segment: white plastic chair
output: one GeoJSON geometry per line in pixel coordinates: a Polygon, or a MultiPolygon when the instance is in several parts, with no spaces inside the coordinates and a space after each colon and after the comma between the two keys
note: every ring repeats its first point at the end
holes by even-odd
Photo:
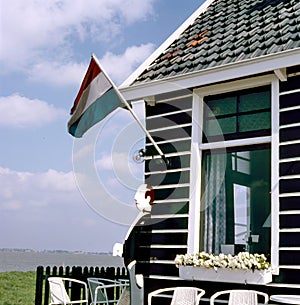
{"type": "Polygon", "coordinates": [[[126,287],[123,291],[117,304],[118,305],[130,305],[130,287],[128,287],[130,286],[126,287]]]}
{"type": "Polygon", "coordinates": [[[157,296],[166,297],[171,296],[165,293],[172,292],[173,292],[171,303],[171,305],[198,305],[200,302],[201,297],[205,294],[205,290],[199,288],[193,287],[168,287],[170,288],[166,288],[158,289],[148,294],[148,305],[152,305],[152,297],[157,296]]]}
{"type": "Polygon", "coordinates": [[[269,298],[267,294],[259,291],[251,290],[227,290],[223,291],[220,291],[211,296],[210,301],[210,305],[214,305],[215,303],[215,299],[222,295],[226,294],[229,296],[229,300],[228,305],[258,305],[258,299],[260,295],[263,299],[264,301],[265,302],[261,304],[268,304],[268,302],[269,298]]]}
{"type": "Polygon", "coordinates": [[[54,277],[49,277],[48,279],[50,290],[50,304],[48,305],[61,304],[65,305],[68,304],[88,304],[88,292],[87,285],[85,282],[78,280],[70,278],[54,277]],[[67,281],[73,283],[75,283],[80,284],[83,289],[83,296],[82,294],[83,299],[77,300],[71,300],[70,296],[69,296],[65,287],[65,282],[67,281]]]}
{"type": "Polygon", "coordinates": [[[126,294],[125,289],[129,286],[128,281],[123,281],[113,280],[102,278],[87,278],[92,302],[91,304],[95,305],[98,304],[102,304],[109,305],[110,303],[119,304],[119,300],[123,298],[124,300],[126,294]],[[117,289],[119,289],[119,294],[115,294],[117,289]],[[115,297],[118,295],[120,297],[115,297]]]}

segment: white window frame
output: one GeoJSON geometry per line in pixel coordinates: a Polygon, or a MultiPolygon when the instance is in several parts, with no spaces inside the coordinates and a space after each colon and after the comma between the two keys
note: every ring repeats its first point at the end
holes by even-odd
{"type": "Polygon", "coordinates": [[[188,227],[188,253],[195,253],[199,251],[200,239],[200,215],[201,209],[200,205],[201,193],[201,159],[203,150],[228,147],[232,147],[267,143],[271,143],[271,238],[271,262],[274,274],[278,274],[279,270],[279,79],[274,75],[267,75],[252,78],[198,88],[194,90],[193,95],[192,130],[191,161],[190,188],[189,229],[188,227]],[[224,142],[202,143],[203,108],[204,98],[210,95],[214,95],[254,88],[266,85],[271,85],[271,136],[226,141],[224,146],[224,142]]]}

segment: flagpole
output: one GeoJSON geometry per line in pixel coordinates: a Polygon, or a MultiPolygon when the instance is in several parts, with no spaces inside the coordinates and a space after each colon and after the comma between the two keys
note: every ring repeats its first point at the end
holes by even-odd
{"type": "Polygon", "coordinates": [[[157,151],[163,160],[166,162],[166,158],[164,154],[161,150],[148,131],[142,123],[136,114],[130,106],[130,105],[127,101],[123,96],[119,90],[115,85],[103,68],[100,63],[95,54],[92,54],[92,57],[98,65],[105,76],[109,81],[113,87],[117,94],[121,100],[132,114],[134,118],[142,129],[151,142],[154,146],[157,151]]]}

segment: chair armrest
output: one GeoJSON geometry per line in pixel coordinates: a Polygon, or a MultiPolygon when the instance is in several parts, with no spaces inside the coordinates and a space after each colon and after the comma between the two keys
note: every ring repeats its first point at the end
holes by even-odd
{"type": "Polygon", "coordinates": [[[107,284],[109,285],[102,284],[98,283],[100,284],[95,288],[98,289],[104,289],[118,287],[127,287],[130,285],[126,284],[121,284],[121,283],[113,285],[114,284],[107,284]]]}
{"type": "MultiPolygon", "coordinates": [[[[168,288],[164,288],[158,289],[149,293],[148,296],[148,305],[151,305],[152,299],[152,297],[161,295],[161,297],[171,297],[173,296],[169,294],[163,295],[163,293],[172,291],[175,292],[175,290],[179,287],[166,287],[168,288]]],[[[199,304],[201,298],[205,293],[206,292],[202,289],[194,287],[185,287],[188,289],[192,289],[197,291],[197,296],[196,303],[194,304],[199,304]]]]}
{"type": "MultiPolygon", "coordinates": [[[[117,282],[114,284],[104,284],[100,282],[97,283],[98,286],[94,289],[93,294],[94,292],[94,299],[97,300],[98,298],[98,296],[99,290],[106,298],[108,293],[107,291],[108,289],[121,288],[122,288],[122,293],[125,289],[125,288],[129,286],[127,283],[123,283],[117,282]]],[[[117,300],[114,296],[114,299],[108,300],[107,299],[107,303],[114,302],[114,304],[117,300]]]]}
{"type": "Polygon", "coordinates": [[[76,282],[76,283],[84,285],[86,288],[87,286],[87,284],[83,281],[72,278],[70,278],[62,277],[62,280],[65,281],[76,282]]]}
{"type": "Polygon", "coordinates": [[[80,302],[84,301],[88,301],[88,289],[87,284],[83,281],[72,278],[65,278],[65,277],[61,279],[64,281],[68,281],[83,285],[84,286],[85,300],[83,300],[80,302]]]}
{"type": "Polygon", "coordinates": [[[151,305],[153,295],[154,296],[156,296],[165,292],[167,292],[174,291],[175,289],[175,287],[167,287],[169,288],[164,288],[158,289],[149,293],[148,296],[148,305],[151,305]]]}

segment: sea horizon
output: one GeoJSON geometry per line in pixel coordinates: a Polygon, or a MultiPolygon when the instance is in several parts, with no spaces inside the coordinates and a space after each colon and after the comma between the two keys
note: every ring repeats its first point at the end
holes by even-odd
{"type": "Polygon", "coordinates": [[[110,253],[87,252],[83,251],[52,250],[46,250],[38,251],[30,249],[18,249],[2,248],[0,251],[0,272],[21,271],[35,271],[38,266],[50,267],[57,266],[71,267],[75,266],[90,267],[124,267],[123,257],[114,256],[110,253]]]}

